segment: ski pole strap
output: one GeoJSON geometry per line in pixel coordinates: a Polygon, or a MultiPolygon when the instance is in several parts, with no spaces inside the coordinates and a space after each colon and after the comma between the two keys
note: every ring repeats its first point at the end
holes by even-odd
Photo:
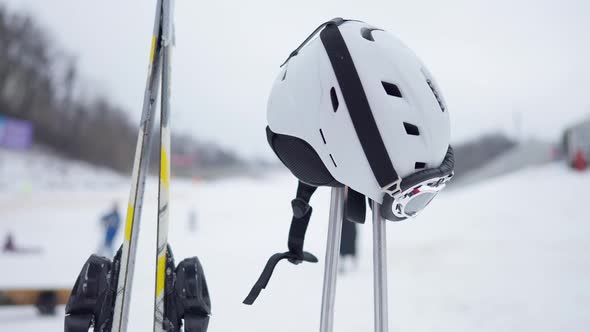
{"type": "Polygon", "coordinates": [[[297,190],[297,196],[291,203],[293,211],[293,215],[290,228],[288,240],[288,245],[289,251],[282,253],[277,253],[270,257],[265,266],[264,270],[246,298],[242,303],[250,305],[256,300],[262,289],[265,289],[277,264],[283,259],[287,259],[294,264],[298,264],[304,261],[314,263],[319,261],[313,254],[303,251],[305,235],[308,226],[312,211],[309,201],[317,187],[312,186],[299,182],[297,190]]]}

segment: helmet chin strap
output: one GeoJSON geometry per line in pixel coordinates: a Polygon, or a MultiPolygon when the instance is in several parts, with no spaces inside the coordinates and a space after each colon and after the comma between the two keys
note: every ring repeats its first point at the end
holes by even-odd
{"type": "MultiPolygon", "coordinates": [[[[305,236],[312,212],[312,207],[308,204],[317,187],[309,185],[299,181],[298,185],[296,198],[291,201],[293,213],[288,239],[288,247],[289,251],[272,255],[267,262],[260,276],[243,303],[248,305],[252,305],[262,290],[266,288],[276,266],[281,260],[286,259],[293,264],[298,264],[305,262],[315,263],[319,260],[312,254],[303,250],[305,236]]],[[[364,223],[366,212],[366,205],[365,196],[347,187],[344,211],[344,218],[347,222],[364,223]]]]}
{"type": "Polygon", "coordinates": [[[298,185],[296,198],[291,201],[293,213],[288,239],[288,245],[289,251],[275,254],[269,258],[263,271],[243,303],[249,305],[253,304],[263,288],[265,289],[271,277],[275,267],[281,260],[285,259],[294,264],[299,264],[304,261],[314,263],[318,262],[317,257],[310,253],[303,250],[305,235],[312,212],[312,207],[308,204],[317,187],[308,185],[300,181],[298,185]]]}
{"type": "Polygon", "coordinates": [[[352,222],[360,224],[364,224],[366,215],[366,207],[367,201],[364,195],[348,187],[346,191],[345,197],[344,214],[344,221],[352,222]]]}

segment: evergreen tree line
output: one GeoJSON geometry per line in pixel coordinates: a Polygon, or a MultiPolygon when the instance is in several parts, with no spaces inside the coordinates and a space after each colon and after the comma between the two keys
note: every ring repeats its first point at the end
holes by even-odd
{"type": "MultiPolygon", "coordinates": [[[[112,168],[122,172],[130,172],[135,151],[138,124],[131,122],[124,110],[110,102],[106,97],[84,97],[78,92],[81,81],[76,67],[75,58],[59,49],[34,21],[30,16],[20,13],[11,13],[0,4],[0,114],[28,121],[34,126],[35,142],[44,145],[65,156],[112,168]]],[[[234,167],[242,163],[235,154],[209,144],[198,143],[188,135],[172,135],[172,148],[174,152],[188,156],[197,163],[194,168],[203,168],[225,166],[234,167]]],[[[157,146],[158,130],[154,128],[152,159],[158,159],[157,146]]]]}

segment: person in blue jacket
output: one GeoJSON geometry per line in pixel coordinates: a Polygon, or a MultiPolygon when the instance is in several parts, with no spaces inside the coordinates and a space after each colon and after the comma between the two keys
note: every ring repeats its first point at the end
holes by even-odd
{"type": "Polygon", "coordinates": [[[100,250],[99,249],[99,254],[104,255],[109,257],[113,256],[114,252],[113,243],[116,236],[120,227],[121,222],[118,203],[115,202],[112,208],[109,212],[102,216],[100,220],[103,226],[105,231],[105,235],[103,244],[100,250]]]}

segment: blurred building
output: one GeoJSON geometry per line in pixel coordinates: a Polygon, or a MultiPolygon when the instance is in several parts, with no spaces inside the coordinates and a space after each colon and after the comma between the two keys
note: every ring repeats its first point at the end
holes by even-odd
{"type": "Polygon", "coordinates": [[[587,168],[590,157],[590,118],[588,118],[566,129],[563,138],[563,149],[566,155],[566,159],[569,165],[577,169],[582,170],[587,168]]]}

